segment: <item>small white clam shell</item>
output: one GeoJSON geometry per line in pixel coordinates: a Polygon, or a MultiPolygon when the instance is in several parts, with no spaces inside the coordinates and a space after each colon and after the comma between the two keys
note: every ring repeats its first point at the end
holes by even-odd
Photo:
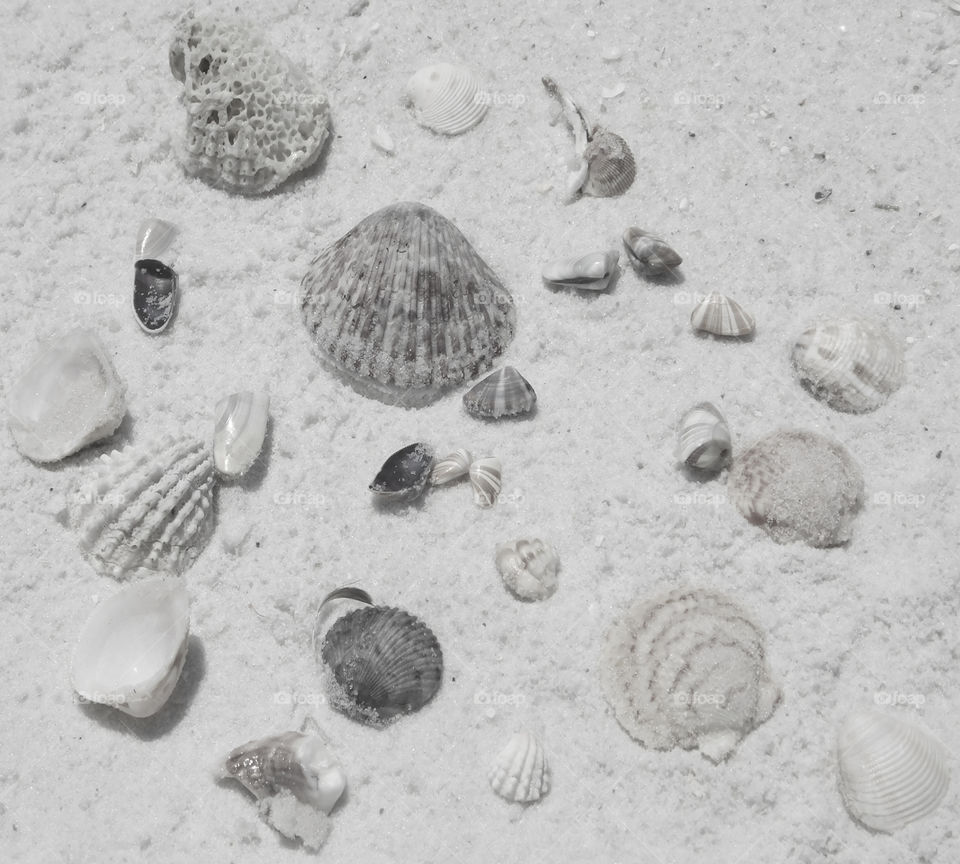
{"type": "Polygon", "coordinates": [[[431,472],[429,481],[431,485],[443,485],[454,481],[469,474],[470,466],[473,460],[471,454],[468,450],[461,448],[435,462],[431,472]]]}
{"type": "Polygon", "coordinates": [[[733,299],[716,293],[711,293],[695,307],[691,315],[691,324],[697,330],[722,336],[737,337],[749,336],[755,329],[755,319],[733,299]]]}
{"type": "Polygon", "coordinates": [[[267,394],[244,391],[222,398],[215,408],[216,419],[213,442],[213,453],[216,470],[221,476],[232,479],[241,476],[251,468],[261,451],[266,433],[269,416],[269,398],[267,394]]]}
{"type": "Polygon", "coordinates": [[[394,139],[386,128],[379,124],[371,137],[371,141],[372,145],[386,155],[394,155],[396,151],[394,139]]]}
{"type": "Polygon", "coordinates": [[[420,68],[408,81],[406,87],[407,96],[413,107],[416,119],[420,125],[439,133],[449,135],[457,135],[467,131],[482,120],[489,106],[479,79],[472,71],[462,66],[445,63],[440,63],[420,68]]]}
{"type": "Polygon", "coordinates": [[[719,410],[712,403],[704,402],[693,407],[682,416],[677,428],[677,457],[689,467],[709,471],[719,471],[729,459],[731,450],[731,436],[725,419],[719,410]]]}
{"type": "Polygon", "coordinates": [[[83,699],[112,706],[135,717],[146,717],[154,714],[165,704],[175,687],[186,660],[189,631],[189,601],[186,589],[180,580],[159,577],[141,580],[130,584],[98,605],[84,626],[73,661],[73,687],[83,699]]]}
{"type": "Polygon", "coordinates": [[[551,774],[542,745],[536,736],[529,732],[523,731],[514,734],[497,756],[489,773],[489,782],[496,794],[509,801],[520,803],[532,803],[538,801],[549,792],[551,783],[551,774]]]}
{"type": "Polygon", "coordinates": [[[502,488],[501,471],[502,467],[501,462],[498,458],[491,456],[484,456],[474,461],[470,466],[469,475],[475,503],[482,508],[487,508],[494,505],[502,488]]]}
{"type": "Polygon", "coordinates": [[[497,419],[504,416],[513,417],[532,412],[536,405],[537,397],[532,385],[513,367],[507,366],[492,373],[469,389],[463,396],[463,404],[468,413],[482,419],[497,419]]]}
{"type": "Polygon", "coordinates": [[[509,590],[521,599],[530,600],[541,600],[549,597],[557,590],[558,580],[559,558],[554,548],[539,538],[531,537],[514,540],[496,545],[495,561],[504,583],[509,590]]]}
{"type": "Polygon", "coordinates": [[[136,259],[157,259],[162,260],[162,256],[170,247],[177,234],[177,227],[169,222],[154,217],[143,221],[139,226],[136,244],[136,259]]]}
{"type": "Polygon", "coordinates": [[[598,291],[606,290],[617,270],[620,255],[616,250],[594,252],[577,258],[566,259],[546,265],[541,276],[551,287],[569,287],[583,290],[598,291]]]}
{"type": "Polygon", "coordinates": [[[682,258],[662,239],[642,229],[635,227],[630,227],[625,232],[622,239],[631,263],[642,275],[656,277],[669,273],[682,263],[682,258]]]}

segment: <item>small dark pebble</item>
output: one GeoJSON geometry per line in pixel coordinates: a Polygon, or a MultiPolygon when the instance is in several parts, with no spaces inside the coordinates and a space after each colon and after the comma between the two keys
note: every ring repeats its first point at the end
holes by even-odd
{"type": "Polygon", "coordinates": [[[935,456],[936,459],[940,459],[942,455],[943,450],[938,450],[935,456]]]}

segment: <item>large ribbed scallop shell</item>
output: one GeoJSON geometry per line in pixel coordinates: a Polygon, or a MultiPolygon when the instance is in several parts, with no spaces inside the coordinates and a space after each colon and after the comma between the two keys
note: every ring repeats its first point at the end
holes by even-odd
{"type": "Polygon", "coordinates": [[[729,460],[731,449],[731,438],[727,422],[719,410],[712,403],[704,402],[695,406],[683,415],[677,429],[677,457],[689,467],[707,471],[719,471],[729,460]]]}
{"type": "Polygon", "coordinates": [[[487,112],[489,104],[478,77],[469,68],[445,63],[440,63],[421,68],[408,81],[406,87],[407,96],[414,109],[416,120],[420,125],[439,133],[449,135],[458,135],[478,124],[487,112]]]}
{"type": "Polygon", "coordinates": [[[834,409],[847,412],[865,412],[875,410],[901,385],[903,377],[903,347],[886,328],[876,323],[855,319],[830,319],[811,324],[797,339],[792,352],[792,360],[802,383],[834,409]]]}
{"type": "Polygon", "coordinates": [[[459,230],[443,216],[425,205],[408,202],[389,206],[369,216],[315,259],[302,283],[302,317],[322,356],[366,395],[401,397],[406,404],[418,404],[436,398],[446,388],[471,379],[487,369],[513,338],[516,318],[512,296],[459,230]]]}
{"type": "Polygon", "coordinates": [[[81,549],[95,569],[106,575],[121,579],[141,570],[172,574],[181,574],[198,555],[213,529],[212,497],[215,481],[213,460],[208,447],[201,441],[186,437],[165,439],[154,447],[130,447],[101,456],[89,478],[78,481],[69,493],[67,501],[67,522],[78,533],[81,549]]]}
{"type": "Polygon", "coordinates": [[[639,600],[608,634],[600,678],[606,695],[622,727],[642,745],[664,751],[678,746],[687,749],[697,748],[714,762],[725,758],[748,733],[771,715],[779,699],[779,687],[772,681],[765,657],[764,635],[740,607],[724,596],[706,590],[675,590],[649,600],[639,600]]]}
{"type": "Polygon", "coordinates": [[[463,404],[468,413],[476,417],[487,419],[495,419],[506,416],[516,416],[531,412],[536,406],[536,394],[532,386],[514,367],[507,366],[494,372],[473,386],[463,395],[463,404]]]}
{"type": "Polygon", "coordinates": [[[947,793],[950,779],[946,749],[925,731],[907,720],[873,711],[853,713],[844,720],[838,735],[839,787],[846,807],[854,818],[872,830],[890,833],[933,812],[947,793]]]}
{"type": "Polygon", "coordinates": [[[489,772],[489,781],[496,794],[509,801],[520,803],[532,803],[537,801],[549,792],[551,783],[551,774],[542,745],[536,736],[531,733],[524,731],[515,733],[497,756],[489,772]]]}
{"type": "Polygon", "coordinates": [[[583,154],[583,159],[587,166],[586,176],[580,190],[584,194],[596,197],[613,197],[621,195],[629,189],[636,176],[636,165],[632,152],[624,139],[618,135],[605,129],[595,129],[583,154]]]}
{"type": "Polygon", "coordinates": [[[755,329],[755,319],[732,298],[715,293],[709,293],[691,312],[691,324],[696,330],[729,337],[742,337],[751,335],[755,329]]]}
{"type": "Polygon", "coordinates": [[[381,725],[400,715],[417,711],[431,699],[440,687],[443,668],[442,651],[432,631],[421,621],[403,610],[387,607],[368,607],[353,611],[340,618],[329,628],[321,647],[321,656],[333,675],[331,703],[353,719],[373,725],[381,725]]]}
{"type": "Polygon", "coordinates": [[[862,504],[864,483],[861,470],[847,450],[839,443],[813,432],[787,429],[775,432],[764,437],[735,460],[728,479],[728,497],[748,521],[763,527],[776,542],[783,543],[801,540],[814,547],[829,547],[846,543],[852,535],[852,523],[862,504]]]}

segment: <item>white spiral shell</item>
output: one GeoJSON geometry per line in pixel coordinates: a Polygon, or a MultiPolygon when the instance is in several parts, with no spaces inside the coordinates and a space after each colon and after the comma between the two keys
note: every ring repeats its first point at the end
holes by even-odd
{"type": "Polygon", "coordinates": [[[710,293],[693,310],[691,316],[691,324],[697,330],[727,337],[743,337],[751,335],[755,329],[755,319],[732,298],[715,293],[710,293]]]}
{"type": "Polygon", "coordinates": [[[489,773],[490,785],[499,796],[511,802],[524,803],[536,802],[549,792],[551,781],[551,774],[542,745],[537,737],[530,732],[522,731],[514,734],[497,756],[489,773]]]}
{"type": "Polygon", "coordinates": [[[719,410],[711,403],[705,402],[697,405],[685,413],[678,424],[677,433],[677,457],[689,467],[707,471],[719,471],[730,458],[731,446],[731,437],[727,422],[719,410]]]}
{"type": "Polygon", "coordinates": [[[473,460],[470,451],[460,448],[436,461],[432,468],[429,480],[430,485],[444,485],[468,475],[471,464],[473,460]]]}
{"type": "Polygon", "coordinates": [[[489,107],[489,101],[478,77],[468,68],[447,63],[438,63],[421,68],[407,81],[406,90],[408,99],[414,110],[415,118],[420,125],[439,133],[452,136],[466,132],[482,120],[489,107]]]}
{"type": "Polygon", "coordinates": [[[488,508],[494,505],[502,488],[501,462],[498,458],[491,456],[485,456],[479,458],[472,463],[469,470],[470,481],[473,491],[474,503],[483,508],[488,508]]]}

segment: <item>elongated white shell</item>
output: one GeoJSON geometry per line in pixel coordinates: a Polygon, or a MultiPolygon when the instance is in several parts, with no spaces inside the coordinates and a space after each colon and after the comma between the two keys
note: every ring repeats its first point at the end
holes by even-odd
{"type": "Polygon", "coordinates": [[[632,265],[641,273],[646,276],[660,276],[670,272],[682,263],[681,257],[664,241],[658,237],[637,227],[630,227],[625,232],[622,239],[632,265]]]}
{"type": "Polygon", "coordinates": [[[731,450],[731,437],[726,421],[720,411],[712,403],[704,402],[695,406],[683,415],[677,429],[677,457],[690,467],[702,470],[719,471],[729,459],[731,450]]]}
{"type": "Polygon", "coordinates": [[[112,706],[135,717],[146,717],[155,713],[165,704],[175,687],[186,660],[189,631],[189,601],[186,589],[180,580],[160,577],[141,580],[132,583],[99,604],[83,628],[73,662],[73,687],[83,699],[112,706]]]}
{"type": "Polygon", "coordinates": [[[845,805],[853,818],[875,831],[890,833],[933,812],[945,796],[949,785],[948,754],[945,748],[925,731],[906,719],[873,711],[851,713],[843,722],[838,735],[839,786],[845,805]]]}
{"type": "Polygon", "coordinates": [[[755,329],[755,319],[734,300],[721,294],[711,293],[695,307],[691,315],[691,324],[697,330],[722,336],[737,337],[749,336],[755,329]]]}
{"type": "Polygon", "coordinates": [[[267,394],[244,391],[224,398],[217,404],[213,444],[214,463],[219,474],[229,479],[241,476],[252,467],[262,449],[269,417],[269,398],[267,394]]]}
{"type": "Polygon", "coordinates": [[[407,97],[413,108],[416,120],[420,125],[439,133],[449,135],[458,135],[478,124],[486,114],[489,104],[478,77],[470,70],[462,66],[442,63],[422,67],[408,81],[406,87],[407,97]]]}
{"type": "Polygon", "coordinates": [[[432,468],[429,481],[431,485],[443,485],[454,481],[469,474],[470,466],[473,460],[471,454],[468,450],[461,448],[435,462],[432,468]]]}
{"type": "Polygon", "coordinates": [[[474,503],[483,508],[487,508],[494,505],[502,488],[501,469],[501,462],[497,457],[485,456],[479,458],[471,464],[469,471],[470,480],[473,491],[474,503]]]}
{"type": "Polygon", "coordinates": [[[520,803],[532,803],[538,801],[549,792],[551,783],[551,774],[541,742],[531,733],[525,731],[515,733],[497,756],[489,773],[489,781],[496,794],[509,801],[520,803]]]}
{"type": "Polygon", "coordinates": [[[535,408],[537,398],[533,386],[513,367],[507,366],[492,373],[469,389],[463,396],[463,404],[468,413],[481,419],[497,419],[504,416],[517,416],[531,412],[535,408]]]}
{"type": "Polygon", "coordinates": [[[138,230],[135,259],[156,259],[163,260],[163,255],[170,247],[177,234],[177,227],[169,222],[155,218],[150,218],[141,222],[138,230]]]}
{"type": "Polygon", "coordinates": [[[495,562],[506,587],[517,596],[526,600],[541,600],[549,597],[557,590],[558,580],[559,559],[555,549],[550,545],[537,537],[528,537],[496,545],[495,562]]]}
{"type": "Polygon", "coordinates": [[[584,256],[554,262],[543,269],[542,277],[551,287],[568,287],[582,290],[599,291],[606,290],[617,271],[619,260],[619,253],[615,250],[590,253],[584,256]]]}

